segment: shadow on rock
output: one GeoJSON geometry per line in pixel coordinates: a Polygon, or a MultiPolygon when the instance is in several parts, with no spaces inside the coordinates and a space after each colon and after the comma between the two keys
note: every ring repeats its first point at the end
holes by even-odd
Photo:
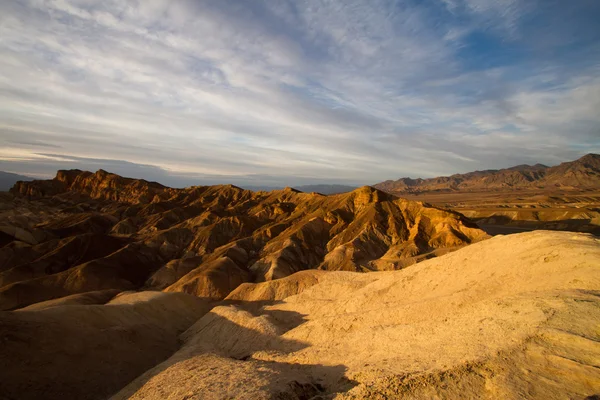
{"type": "Polygon", "coordinates": [[[183,343],[181,349],[170,358],[142,375],[113,397],[113,399],[144,398],[220,399],[225,398],[248,399],[307,399],[336,392],[350,390],[356,383],[345,378],[346,367],[342,365],[323,365],[306,363],[297,355],[311,343],[287,339],[281,335],[306,321],[298,312],[266,310],[263,306],[274,302],[234,302],[237,304],[221,305],[215,307],[180,336],[183,343]]]}

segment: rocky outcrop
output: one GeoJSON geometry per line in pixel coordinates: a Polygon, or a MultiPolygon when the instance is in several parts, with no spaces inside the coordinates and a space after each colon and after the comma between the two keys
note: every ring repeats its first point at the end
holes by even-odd
{"type": "Polygon", "coordinates": [[[67,193],[83,194],[95,199],[109,200],[136,204],[152,201],[155,196],[160,196],[169,191],[167,187],[155,182],[150,182],[140,179],[125,178],[102,170],[92,173],[87,171],[73,170],[60,170],[54,179],[47,181],[36,180],[32,181],[18,181],[11,190],[12,193],[34,197],[49,196],[67,193]]]}

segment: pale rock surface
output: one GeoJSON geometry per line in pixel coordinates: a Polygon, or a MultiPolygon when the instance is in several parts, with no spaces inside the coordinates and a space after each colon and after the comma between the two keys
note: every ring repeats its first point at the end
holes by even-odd
{"type": "Polygon", "coordinates": [[[436,398],[545,399],[584,398],[600,392],[600,240],[592,235],[542,231],[508,236],[498,236],[435,259],[428,260],[400,271],[371,273],[333,272],[310,274],[254,285],[244,285],[229,296],[233,304],[215,307],[180,337],[184,344],[171,358],[148,371],[123,389],[115,398],[162,399],[237,399],[310,398],[318,395],[343,399],[436,398]],[[271,301],[292,294],[279,302],[271,301]]]}
{"type": "Polygon", "coordinates": [[[259,301],[269,301],[282,300],[286,298],[299,293],[309,287],[318,284],[321,279],[329,275],[328,272],[319,270],[308,270],[301,271],[287,277],[271,281],[254,284],[250,283],[244,283],[240,285],[226,297],[226,300],[259,301]]]}

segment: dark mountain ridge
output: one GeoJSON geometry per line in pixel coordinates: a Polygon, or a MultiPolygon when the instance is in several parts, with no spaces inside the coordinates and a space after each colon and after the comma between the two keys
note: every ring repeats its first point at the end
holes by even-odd
{"type": "Polygon", "coordinates": [[[7,191],[13,186],[14,186],[17,181],[28,181],[35,180],[36,178],[4,171],[0,171],[0,191],[7,191]]]}

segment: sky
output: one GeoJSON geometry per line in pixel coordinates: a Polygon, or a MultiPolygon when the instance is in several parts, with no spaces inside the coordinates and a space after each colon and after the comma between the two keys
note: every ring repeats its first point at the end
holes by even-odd
{"type": "Polygon", "coordinates": [[[406,176],[423,178],[528,163],[554,165],[600,149],[600,1],[594,0],[338,0],[210,0],[0,0],[0,170],[48,178],[58,169],[103,169],[123,175],[158,181],[171,186],[225,183],[241,185],[370,184],[406,176]]]}

